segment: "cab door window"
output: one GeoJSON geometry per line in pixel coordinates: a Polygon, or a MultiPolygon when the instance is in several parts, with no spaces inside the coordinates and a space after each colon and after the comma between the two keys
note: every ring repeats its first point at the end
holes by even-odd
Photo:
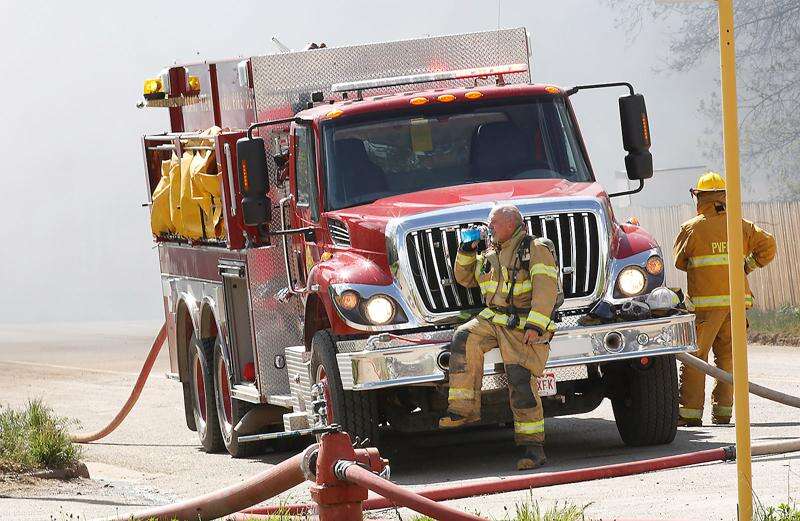
{"type": "Polygon", "coordinates": [[[312,217],[314,221],[318,220],[319,214],[316,190],[315,161],[313,141],[313,132],[310,126],[298,126],[295,130],[295,149],[294,153],[295,165],[295,177],[296,197],[297,205],[303,207],[309,208],[312,217]]]}

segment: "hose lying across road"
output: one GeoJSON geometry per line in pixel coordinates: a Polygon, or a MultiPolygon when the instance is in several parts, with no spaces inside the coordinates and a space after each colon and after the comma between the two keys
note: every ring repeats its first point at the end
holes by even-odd
{"type": "Polygon", "coordinates": [[[122,408],[108,425],[96,432],[85,434],[72,434],[70,437],[73,442],[80,443],[89,443],[103,438],[115,430],[123,421],[138,400],[144,386],[162,346],[166,339],[166,323],[163,323],[155,339],[145,362],[141,369],[140,373],[128,399],[122,408]]]}
{"type": "MultiPolygon", "coordinates": [[[[468,481],[458,484],[446,485],[402,492],[436,501],[444,501],[558,485],[633,475],[717,461],[726,461],[735,459],[735,445],[719,448],[639,461],[573,470],[532,474],[502,478],[496,477],[468,481]]],[[[375,510],[407,505],[420,513],[419,505],[407,502],[406,496],[401,497],[392,493],[388,493],[386,488],[378,490],[371,486],[367,487],[378,492],[385,497],[371,497],[362,503],[363,510],[375,510]]],[[[306,515],[314,511],[316,505],[306,504],[291,504],[278,506],[256,507],[246,509],[241,513],[251,515],[306,515]]],[[[758,456],[800,451],[800,439],[757,445],[752,447],[752,455],[758,456]]],[[[347,481],[354,480],[348,467],[347,481]]],[[[376,476],[372,481],[378,480],[385,481],[376,476]]],[[[364,482],[357,482],[365,486],[364,482]]]]}
{"type": "MultiPolygon", "coordinates": [[[[434,502],[489,494],[638,474],[708,462],[735,459],[735,446],[720,448],[640,461],[575,470],[533,474],[504,478],[490,478],[412,491],[398,486],[356,465],[348,465],[344,471],[347,480],[383,495],[367,499],[362,505],[364,510],[370,510],[402,506],[443,519],[462,520],[474,520],[480,518],[434,502]]],[[[241,514],[302,514],[311,512],[314,507],[308,504],[247,508],[264,501],[303,482],[304,478],[301,468],[303,454],[299,454],[238,484],[181,502],[118,518],[116,520],[132,520],[211,519],[236,513],[236,519],[244,519],[241,514]]],[[[166,323],[156,337],[129,397],[124,406],[107,426],[95,433],[71,435],[72,440],[80,444],[99,440],[115,430],[126,417],[137,401],[166,337],[166,323]]],[[[726,383],[732,383],[732,375],[686,353],[676,355],[680,361],[726,383]]],[[[800,451],[800,439],[752,446],[752,456],[800,451]]],[[[749,383],[751,393],[782,404],[800,408],[800,398],[749,383]]]]}
{"type": "Polygon", "coordinates": [[[482,521],[483,518],[437,502],[416,492],[397,485],[383,478],[356,464],[349,464],[344,471],[344,479],[350,483],[354,483],[384,496],[389,505],[400,505],[439,520],[458,521],[482,521]]]}
{"type": "MultiPolygon", "coordinates": [[[[718,380],[733,385],[733,378],[731,374],[707,363],[693,355],[686,353],[680,353],[675,356],[681,362],[694,368],[718,380]]],[[[800,408],[800,397],[796,397],[767,388],[751,382],[749,382],[749,392],[760,397],[792,407],[800,408]]]]}
{"type": "Polygon", "coordinates": [[[244,481],[213,492],[177,503],[160,506],[134,514],[111,518],[115,521],[144,521],[155,520],[159,521],[184,520],[208,520],[220,518],[271,498],[304,482],[305,478],[301,468],[304,453],[300,453],[244,481]]]}

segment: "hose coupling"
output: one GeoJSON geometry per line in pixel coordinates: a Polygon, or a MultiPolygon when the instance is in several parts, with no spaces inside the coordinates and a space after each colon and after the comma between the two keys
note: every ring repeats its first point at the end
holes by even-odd
{"type": "Polygon", "coordinates": [[[304,450],[301,462],[301,469],[305,479],[312,482],[316,481],[317,462],[319,453],[319,449],[320,447],[318,443],[314,443],[304,450]]]}
{"type": "Polygon", "coordinates": [[[725,456],[724,461],[732,461],[736,460],[736,447],[735,445],[731,445],[729,446],[723,447],[723,449],[725,456]]]}
{"type": "Polygon", "coordinates": [[[346,475],[347,469],[354,465],[359,465],[357,462],[345,460],[338,460],[334,465],[333,470],[335,477],[341,481],[347,481],[346,475]]]}

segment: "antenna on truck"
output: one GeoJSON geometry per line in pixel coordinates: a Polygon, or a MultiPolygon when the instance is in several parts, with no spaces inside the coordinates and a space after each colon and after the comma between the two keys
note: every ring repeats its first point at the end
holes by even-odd
{"type": "Polygon", "coordinates": [[[278,36],[272,36],[271,40],[275,46],[279,53],[288,53],[292,52],[292,49],[287,46],[280,41],[277,37],[278,36]]]}

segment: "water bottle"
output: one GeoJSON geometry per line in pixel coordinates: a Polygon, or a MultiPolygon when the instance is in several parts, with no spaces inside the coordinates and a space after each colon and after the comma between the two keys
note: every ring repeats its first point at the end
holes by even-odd
{"type": "Polygon", "coordinates": [[[471,243],[476,241],[485,240],[488,236],[488,227],[484,225],[470,225],[470,226],[460,231],[461,243],[471,243]]]}

